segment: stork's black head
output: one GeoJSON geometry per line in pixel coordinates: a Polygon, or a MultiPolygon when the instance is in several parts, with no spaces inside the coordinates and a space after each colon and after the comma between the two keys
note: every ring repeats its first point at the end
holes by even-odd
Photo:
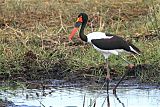
{"type": "Polygon", "coordinates": [[[76,26],[77,28],[83,23],[87,23],[88,19],[88,15],[85,13],[80,13],[78,16],[77,20],[75,24],[75,28],[76,26]]]}
{"type": "Polygon", "coordinates": [[[83,25],[87,25],[86,24],[88,20],[88,15],[85,13],[80,13],[78,16],[77,20],[74,26],[74,28],[71,33],[69,37],[69,40],[71,40],[77,31],[81,24],[83,25]]]}
{"type": "Polygon", "coordinates": [[[82,17],[82,22],[87,22],[88,20],[88,15],[85,13],[80,13],[78,16],[78,18],[82,17]]]}

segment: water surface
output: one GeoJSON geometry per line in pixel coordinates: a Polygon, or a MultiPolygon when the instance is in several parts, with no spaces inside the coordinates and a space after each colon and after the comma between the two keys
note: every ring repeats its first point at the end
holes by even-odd
{"type": "MultiPolygon", "coordinates": [[[[84,88],[64,87],[66,88],[56,88],[46,89],[45,91],[36,89],[19,89],[12,91],[14,90],[1,91],[0,98],[5,99],[6,99],[13,102],[15,106],[16,107],[84,107],[93,107],[94,102],[96,102],[96,107],[108,107],[106,106],[115,107],[160,107],[160,90],[158,89],[135,89],[127,87],[128,88],[121,88],[117,90],[117,95],[116,97],[113,93],[112,95],[112,90],[109,91],[109,97],[107,97],[107,95],[106,90],[99,89],[97,90],[93,90],[86,88],[84,88]]],[[[10,107],[12,106],[7,106],[10,107]]]]}

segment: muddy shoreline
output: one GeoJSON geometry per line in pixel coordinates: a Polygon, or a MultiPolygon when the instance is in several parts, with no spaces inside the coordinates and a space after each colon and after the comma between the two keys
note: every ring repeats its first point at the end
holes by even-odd
{"type": "MultiPolygon", "coordinates": [[[[15,75],[10,79],[3,78],[2,82],[1,80],[0,82],[0,86],[9,86],[14,87],[19,84],[19,83],[24,85],[26,88],[33,89],[38,89],[42,88],[45,89],[51,87],[77,87],[90,86],[94,86],[103,85],[106,81],[105,76],[106,70],[103,65],[98,68],[94,68],[94,67],[86,69],[81,69],[74,72],[73,72],[69,69],[68,68],[64,73],[64,70],[58,71],[55,70],[55,68],[49,72],[47,72],[48,74],[45,73],[44,70],[42,74],[38,72],[39,74],[37,75],[38,79],[37,78],[35,79],[30,78],[31,75],[36,75],[32,73],[34,72],[28,72],[28,74],[19,75],[15,75]],[[103,70],[103,75],[100,76],[92,74],[92,70],[99,70],[100,68],[102,72],[103,70]],[[67,71],[68,69],[68,72],[65,72],[67,71]],[[26,76],[27,75],[29,76],[26,76]]],[[[141,73],[138,71],[144,72],[144,69],[148,69],[150,67],[146,67],[149,65],[136,65],[138,66],[134,66],[131,70],[131,68],[126,67],[126,71],[123,72],[127,72],[127,74],[123,81],[121,82],[120,87],[125,87],[136,86],[136,88],[142,88],[146,86],[152,86],[156,88],[160,86],[159,83],[147,83],[140,80],[139,76],[137,76],[137,73],[141,73]]],[[[114,87],[118,81],[119,81],[123,74],[119,75],[118,74],[115,69],[111,69],[111,74],[110,87],[114,87]]]]}
{"type": "MultiPolygon", "coordinates": [[[[16,82],[20,82],[25,84],[29,84],[25,86],[30,86],[30,84],[35,84],[33,85],[38,87],[40,86],[39,84],[44,85],[42,84],[55,84],[59,85],[64,84],[80,84],[80,86],[89,85],[103,84],[105,81],[106,70],[105,65],[101,65],[97,67],[91,67],[79,69],[72,71],[72,69],[66,67],[64,62],[62,61],[58,62],[60,63],[56,63],[47,71],[46,71],[43,69],[39,69],[35,71],[28,68],[23,71],[21,71],[18,73],[13,74],[9,75],[8,74],[0,75],[1,84],[5,84],[4,83],[9,81],[9,84],[11,84],[11,86],[16,84],[16,82]],[[101,75],[95,75],[92,73],[96,71],[100,71],[102,72],[101,75]],[[57,80],[57,82],[53,83],[52,82],[52,80],[57,80]]],[[[125,78],[125,80],[129,80],[134,81],[134,83],[138,84],[142,83],[146,84],[159,85],[160,83],[155,82],[149,83],[141,81],[140,78],[141,73],[151,70],[152,70],[153,66],[151,65],[144,64],[142,65],[137,65],[132,68],[131,68],[127,66],[126,65],[124,73],[127,72],[127,74],[125,78]]],[[[111,78],[111,82],[113,82],[113,83],[119,80],[123,74],[119,74],[119,72],[112,68],[110,68],[111,78]]]]}

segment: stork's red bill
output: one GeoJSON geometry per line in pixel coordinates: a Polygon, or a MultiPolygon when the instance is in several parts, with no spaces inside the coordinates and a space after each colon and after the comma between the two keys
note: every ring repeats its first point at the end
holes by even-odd
{"type": "Polygon", "coordinates": [[[69,36],[69,41],[71,41],[74,36],[78,30],[78,29],[82,22],[83,22],[82,17],[78,17],[78,18],[71,33],[69,36]]]}

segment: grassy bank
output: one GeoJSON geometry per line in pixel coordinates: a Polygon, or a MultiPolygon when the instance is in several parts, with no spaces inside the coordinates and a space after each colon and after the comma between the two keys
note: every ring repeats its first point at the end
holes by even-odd
{"type": "MultiPolygon", "coordinates": [[[[138,77],[142,82],[156,83],[160,83],[160,44],[160,33],[159,29],[160,21],[160,4],[158,0],[153,2],[152,0],[145,1],[141,0],[137,0],[132,2],[128,0],[109,1],[103,0],[70,0],[66,1],[62,0],[6,0],[0,4],[0,67],[0,79],[3,80],[7,79],[12,80],[22,79],[23,80],[30,80],[50,78],[58,78],[60,79],[67,76],[70,72],[86,71],[93,75],[104,75],[100,72],[105,70],[100,67],[105,65],[104,58],[89,45],[84,43],[76,38],[74,39],[75,43],[73,44],[68,43],[68,36],[72,29],[77,16],[80,12],[84,12],[88,13],[90,20],[87,28],[85,32],[86,34],[93,31],[100,31],[107,32],[119,35],[136,45],[142,51],[142,55],[135,58],[133,56],[124,54],[123,56],[135,64],[141,66],[135,70],[138,77]]],[[[111,67],[117,71],[118,75],[121,75],[125,69],[126,64],[116,56],[110,57],[111,67]]]]}

